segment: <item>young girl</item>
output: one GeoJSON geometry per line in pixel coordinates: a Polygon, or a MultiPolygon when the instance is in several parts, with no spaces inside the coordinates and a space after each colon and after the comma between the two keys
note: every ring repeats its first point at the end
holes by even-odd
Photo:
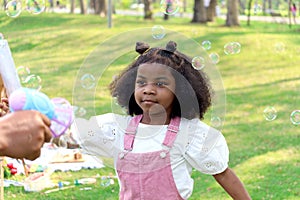
{"type": "Polygon", "coordinates": [[[217,130],[212,128],[200,121],[211,104],[211,91],[209,83],[204,73],[193,68],[190,58],[176,50],[176,43],[170,41],[165,48],[151,48],[145,43],[136,43],[136,51],[141,55],[110,84],[111,95],[117,98],[119,104],[128,111],[129,116],[124,116],[111,113],[93,117],[88,121],[78,118],[75,123],[82,148],[87,152],[94,155],[110,157],[114,158],[116,171],[120,186],[120,200],[177,200],[188,199],[192,194],[194,183],[190,175],[193,168],[207,174],[213,175],[216,180],[233,199],[251,199],[240,180],[228,166],[229,154],[226,142],[222,134],[217,130]]]}
{"type": "Polygon", "coordinates": [[[297,8],[295,3],[293,3],[290,10],[291,10],[292,16],[293,16],[294,24],[296,24],[296,18],[297,8]]]}

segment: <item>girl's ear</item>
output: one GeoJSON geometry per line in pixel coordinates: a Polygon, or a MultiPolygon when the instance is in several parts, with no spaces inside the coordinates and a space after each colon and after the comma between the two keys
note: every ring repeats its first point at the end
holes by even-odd
{"type": "Polygon", "coordinates": [[[136,50],[135,48],[136,52],[139,52],[137,53],[142,54],[150,48],[150,47],[147,43],[141,42],[136,42],[136,50]]]}

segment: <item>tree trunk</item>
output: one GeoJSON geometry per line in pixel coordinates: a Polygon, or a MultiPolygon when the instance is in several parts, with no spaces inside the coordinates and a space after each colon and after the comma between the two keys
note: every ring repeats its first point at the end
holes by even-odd
{"type": "Polygon", "coordinates": [[[106,0],[95,0],[94,3],[95,16],[96,15],[100,15],[101,17],[105,17],[107,14],[106,0]]]}
{"type": "Polygon", "coordinates": [[[80,1],[80,10],[81,14],[85,15],[86,13],[85,3],[84,0],[80,0],[79,3],[80,1]]]}
{"type": "Polygon", "coordinates": [[[6,9],[7,1],[5,0],[3,1],[3,5],[4,11],[6,9]]]}
{"type": "Polygon", "coordinates": [[[152,15],[153,13],[151,7],[151,0],[144,0],[144,19],[152,19],[152,15]]]}
{"type": "Polygon", "coordinates": [[[226,23],[225,25],[228,26],[237,26],[241,25],[239,23],[238,14],[239,16],[238,5],[238,0],[228,0],[227,8],[226,23]]]}
{"type": "Polygon", "coordinates": [[[263,14],[266,14],[266,0],[263,0],[263,3],[262,8],[263,14]]]}
{"type": "Polygon", "coordinates": [[[70,0],[70,12],[72,15],[75,11],[75,0],[70,0]]]}
{"type": "Polygon", "coordinates": [[[107,9],[106,0],[99,0],[99,7],[100,13],[99,13],[101,17],[107,16],[107,9]]]}
{"type": "Polygon", "coordinates": [[[207,22],[206,14],[206,10],[204,6],[204,0],[194,0],[194,9],[193,18],[191,22],[194,23],[203,23],[203,24],[207,22]]]}
{"type": "Polygon", "coordinates": [[[214,17],[216,16],[216,12],[217,0],[210,0],[210,3],[207,9],[207,21],[211,22],[214,21],[214,17]]]}
{"type": "Polygon", "coordinates": [[[272,1],[270,0],[268,0],[268,5],[269,7],[268,8],[270,12],[274,12],[272,10],[272,1]]]}
{"type": "Polygon", "coordinates": [[[245,3],[247,3],[241,0],[239,0],[239,6],[240,4],[239,9],[240,14],[244,14],[243,15],[245,14],[245,8],[246,10],[245,3]]]}
{"type": "Polygon", "coordinates": [[[250,26],[250,23],[251,11],[252,0],[249,0],[248,5],[248,14],[247,21],[247,25],[250,26]]]}
{"type": "Polygon", "coordinates": [[[100,15],[100,5],[99,0],[93,0],[94,6],[94,14],[96,15],[100,15]]]}
{"type": "Polygon", "coordinates": [[[88,7],[89,9],[89,13],[95,14],[96,7],[95,6],[95,0],[90,0],[89,3],[88,7]]]}

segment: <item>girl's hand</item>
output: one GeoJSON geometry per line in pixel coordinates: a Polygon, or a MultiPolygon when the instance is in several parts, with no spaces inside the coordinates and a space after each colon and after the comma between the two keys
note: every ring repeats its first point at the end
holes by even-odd
{"type": "Polygon", "coordinates": [[[7,98],[1,98],[0,105],[0,117],[1,117],[7,114],[8,112],[9,114],[9,103],[7,98]]]}

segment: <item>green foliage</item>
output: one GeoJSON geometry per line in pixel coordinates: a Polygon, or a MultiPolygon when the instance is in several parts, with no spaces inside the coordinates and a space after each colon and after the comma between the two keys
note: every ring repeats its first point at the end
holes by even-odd
{"type": "MultiPolygon", "coordinates": [[[[207,53],[215,52],[220,55],[220,61],[217,66],[222,78],[227,97],[226,118],[222,131],[226,138],[230,149],[230,166],[242,180],[249,191],[253,199],[278,200],[286,199],[295,200],[300,199],[299,165],[300,161],[299,136],[299,126],[293,125],[289,119],[290,112],[299,108],[300,96],[300,70],[299,66],[300,60],[300,47],[299,25],[289,28],[288,25],[259,22],[252,22],[250,27],[246,26],[246,22],[241,21],[241,27],[229,28],[223,26],[225,20],[219,19],[213,23],[202,25],[190,23],[191,19],[170,17],[168,21],[156,17],[153,21],[144,21],[141,17],[113,16],[113,28],[108,29],[106,19],[98,16],[45,13],[35,16],[23,13],[16,19],[8,18],[4,13],[0,13],[0,30],[9,42],[16,66],[28,66],[33,74],[38,74],[42,79],[42,91],[52,97],[61,96],[66,98],[72,102],[72,91],[77,74],[85,58],[102,42],[115,35],[130,30],[147,27],[159,24],[166,28],[181,33],[199,43],[205,40],[211,41],[212,47],[207,53]],[[223,51],[223,45],[234,40],[242,45],[241,53],[234,55],[225,55],[223,51]],[[266,106],[274,106],[277,110],[277,118],[273,121],[266,121],[263,116],[263,111],[266,106]]],[[[42,192],[32,193],[25,192],[23,188],[17,187],[5,188],[5,199],[107,199],[118,199],[118,188],[117,183],[106,188],[100,185],[101,180],[97,177],[97,183],[90,186],[81,186],[46,194],[42,192]],[[91,187],[91,190],[79,190],[85,187],[91,187]]],[[[206,199],[213,200],[230,199],[212,177],[193,171],[192,175],[195,180],[195,187],[191,200],[206,199]]],[[[110,82],[113,75],[128,64],[133,55],[129,54],[119,58],[112,63],[116,70],[105,71],[104,83],[99,83],[97,87],[101,87],[96,97],[96,113],[104,113],[110,111],[111,101],[106,85],[110,82]]],[[[114,171],[109,168],[102,169],[84,170],[77,172],[64,172],[54,173],[52,179],[72,182],[78,178],[94,177],[98,174],[106,175],[114,171]]],[[[211,116],[207,115],[204,121],[208,122],[211,116]]],[[[94,105],[90,105],[89,109],[94,109],[94,105]]],[[[151,34],[142,32],[140,34],[151,34]]]]}

